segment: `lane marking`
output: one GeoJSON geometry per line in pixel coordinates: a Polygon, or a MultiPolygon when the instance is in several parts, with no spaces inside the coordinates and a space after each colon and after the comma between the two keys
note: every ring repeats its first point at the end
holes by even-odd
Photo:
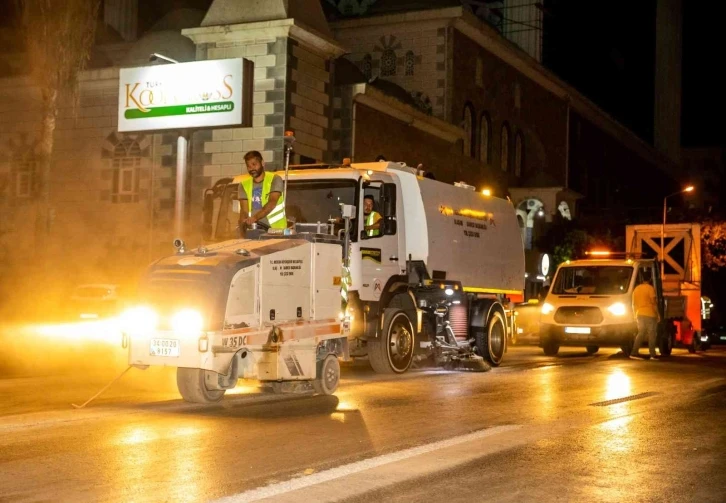
{"type": "Polygon", "coordinates": [[[421,455],[500,434],[521,429],[522,425],[507,425],[494,427],[412,448],[371,458],[282,482],[272,484],[215,500],[218,503],[246,503],[274,497],[355,474],[363,471],[406,460],[421,455]]]}
{"type": "Polygon", "coordinates": [[[629,401],[633,401],[658,395],[661,394],[658,392],[644,392],[642,393],[609,400],[587,404],[590,406],[604,407],[629,401]]]}

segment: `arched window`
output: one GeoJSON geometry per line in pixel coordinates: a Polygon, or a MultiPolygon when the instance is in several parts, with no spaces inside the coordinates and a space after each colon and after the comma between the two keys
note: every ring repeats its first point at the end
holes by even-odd
{"type": "Polygon", "coordinates": [[[524,140],[523,135],[520,130],[515,137],[514,164],[514,173],[517,177],[521,177],[523,171],[524,155],[524,140]]]}
{"type": "Polygon", "coordinates": [[[414,74],[415,57],[413,51],[408,51],[405,56],[405,76],[413,76],[414,74]]]}
{"type": "Polygon", "coordinates": [[[500,166],[502,171],[507,172],[509,168],[509,127],[507,123],[502,126],[501,133],[500,158],[500,166]]]}
{"type": "Polygon", "coordinates": [[[475,157],[475,134],[473,122],[474,113],[471,105],[467,104],[464,108],[463,115],[463,128],[465,132],[463,148],[463,155],[473,157],[475,157]]]}
{"type": "Polygon", "coordinates": [[[395,51],[389,48],[384,50],[381,57],[381,76],[395,76],[397,63],[395,51]]]}
{"type": "Polygon", "coordinates": [[[480,124],[480,150],[479,155],[480,161],[486,164],[490,162],[491,127],[491,121],[488,115],[485,113],[481,115],[480,124]]]}
{"type": "Polygon", "coordinates": [[[112,201],[117,203],[134,202],[138,202],[139,180],[139,173],[141,161],[141,150],[138,142],[134,139],[127,137],[121,140],[114,148],[112,160],[113,176],[113,180],[112,201]]]}
{"type": "Polygon", "coordinates": [[[370,54],[366,54],[363,58],[362,63],[362,67],[361,69],[365,76],[368,81],[372,78],[372,58],[370,54]]]}

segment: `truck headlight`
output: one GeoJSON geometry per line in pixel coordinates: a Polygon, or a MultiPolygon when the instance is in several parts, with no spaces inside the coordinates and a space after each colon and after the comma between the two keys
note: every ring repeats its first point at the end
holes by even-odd
{"type": "Polygon", "coordinates": [[[627,313],[627,309],[624,303],[620,302],[616,302],[607,308],[607,309],[612,315],[617,316],[622,316],[626,314],[627,313]]]}
{"type": "Polygon", "coordinates": [[[121,315],[121,323],[123,331],[131,336],[148,334],[156,330],[158,323],[158,316],[155,311],[148,307],[142,306],[130,308],[121,315]]]}
{"type": "Polygon", "coordinates": [[[191,309],[185,309],[176,313],[172,316],[170,321],[172,329],[175,335],[180,336],[193,336],[197,335],[202,331],[204,322],[202,315],[198,311],[191,309]]]}
{"type": "Polygon", "coordinates": [[[541,313],[545,315],[549,314],[555,310],[554,306],[550,304],[545,302],[542,306],[541,311],[541,313]]]}

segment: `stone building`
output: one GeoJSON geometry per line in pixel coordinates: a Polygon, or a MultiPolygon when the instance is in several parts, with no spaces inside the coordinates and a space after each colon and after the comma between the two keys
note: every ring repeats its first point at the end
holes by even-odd
{"type": "MultiPolygon", "coordinates": [[[[49,245],[71,277],[102,275],[121,280],[170,248],[172,238],[177,131],[165,131],[143,134],[122,134],[117,131],[119,68],[149,65],[150,53],[161,53],[180,61],[246,57],[255,63],[253,127],[196,130],[190,136],[187,224],[187,242],[198,243],[204,190],[218,180],[244,172],[243,157],[248,150],[261,150],[271,170],[282,168],[282,140],[285,129],[296,132],[294,163],[369,161],[378,156],[422,166],[444,182],[462,181],[512,199],[520,214],[525,244],[532,248],[541,219],[573,218],[581,206],[588,211],[628,204],[632,198],[659,198],[673,182],[662,174],[671,168],[670,161],[538,63],[541,39],[491,22],[492,11],[479,12],[472,2],[456,0],[381,0],[364,2],[323,0],[222,0],[186,2],[191,8],[172,9],[141,33],[138,28],[147,6],[137,0],[106,0],[91,66],[81,77],[80,108],[62,107],[56,131],[51,186],[53,212],[49,245]],[[652,194],[627,180],[634,173],[652,181],[652,194]]],[[[40,122],[40,100],[27,75],[11,75],[0,79],[0,242],[17,258],[30,255],[34,247],[35,152],[40,122]]],[[[529,2],[498,2],[512,8],[510,17],[527,16],[529,2]]],[[[22,55],[6,55],[18,73],[22,55]]]]}

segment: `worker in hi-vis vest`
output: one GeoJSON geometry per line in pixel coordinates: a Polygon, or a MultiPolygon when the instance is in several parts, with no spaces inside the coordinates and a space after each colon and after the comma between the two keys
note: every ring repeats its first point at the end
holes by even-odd
{"type": "Polygon", "coordinates": [[[373,210],[374,204],[374,198],[371,194],[364,197],[364,229],[366,232],[367,237],[374,237],[380,235],[380,226],[382,218],[380,214],[373,210]]]}
{"type": "Polygon", "coordinates": [[[247,170],[250,176],[240,183],[239,198],[241,203],[240,220],[240,229],[243,223],[249,226],[257,224],[264,228],[283,229],[287,227],[283,194],[284,186],[282,179],[274,173],[265,171],[265,163],[259,151],[248,151],[244,158],[247,170]]]}

